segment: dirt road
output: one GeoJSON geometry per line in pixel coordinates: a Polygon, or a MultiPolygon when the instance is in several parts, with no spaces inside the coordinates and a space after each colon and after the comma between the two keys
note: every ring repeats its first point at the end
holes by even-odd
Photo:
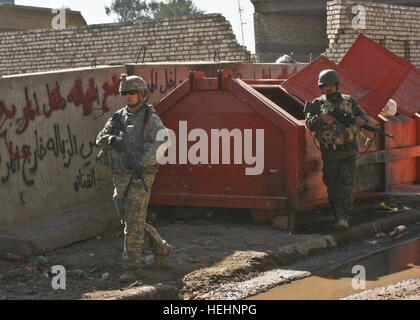
{"type": "MultiPolygon", "coordinates": [[[[166,288],[166,296],[149,294],[149,298],[210,299],[242,299],[277,285],[283,281],[306,277],[316,271],[331,267],[363,255],[414,237],[419,234],[420,224],[407,226],[407,231],[395,238],[387,236],[370,243],[365,239],[319,253],[311,251],[311,257],[286,265],[282,264],[278,256],[271,254],[281,247],[314,241],[321,235],[327,235],[334,232],[332,216],[323,215],[327,218],[301,226],[293,233],[272,228],[270,223],[256,224],[249,212],[238,210],[225,210],[200,217],[181,219],[175,216],[161,215],[153,222],[160,234],[174,246],[174,250],[161,267],[154,269],[147,265],[151,257],[151,252],[146,248],[144,253],[145,259],[144,271],[139,283],[120,283],[118,278],[122,271],[121,257],[123,240],[122,232],[109,232],[96,238],[39,256],[24,257],[22,262],[0,261],[0,300],[21,299],[35,300],[48,299],[54,300],[71,299],[118,299],[142,288],[149,290],[162,286],[166,288]],[[50,272],[53,265],[62,265],[66,271],[66,290],[52,289],[52,282],[55,275],[50,272]],[[267,277],[263,280],[252,283],[254,278],[267,272],[267,277]],[[284,270],[283,274],[273,275],[280,267],[284,270]]],[[[351,226],[355,226],[381,217],[398,214],[381,211],[376,207],[369,207],[355,213],[351,226]]],[[[413,209],[417,208],[417,202],[405,204],[413,209]]]]}

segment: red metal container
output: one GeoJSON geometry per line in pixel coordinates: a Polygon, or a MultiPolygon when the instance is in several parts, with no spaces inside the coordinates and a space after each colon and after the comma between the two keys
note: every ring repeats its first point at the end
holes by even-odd
{"type": "MultiPolygon", "coordinates": [[[[178,134],[181,120],[187,122],[189,132],[194,129],[202,129],[207,133],[210,142],[213,130],[227,129],[231,132],[241,133],[242,141],[237,146],[242,145],[242,152],[235,158],[235,139],[231,139],[229,163],[223,164],[222,153],[220,151],[219,164],[210,163],[211,147],[209,144],[209,160],[199,164],[180,164],[180,151],[177,156],[178,164],[167,164],[161,166],[153,187],[151,203],[155,204],[250,208],[261,209],[278,209],[298,208],[298,186],[303,167],[304,142],[306,129],[302,121],[295,118],[271,100],[261,94],[241,80],[232,78],[228,72],[220,72],[218,78],[204,78],[204,74],[196,72],[180,86],[161,101],[156,107],[166,126],[178,134]],[[247,175],[246,170],[257,165],[245,160],[245,148],[251,146],[255,155],[257,130],[264,130],[263,144],[264,168],[260,175],[247,175]],[[246,137],[245,130],[252,130],[252,142],[245,143],[246,137]]],[[[196,142],[188,141],[189,151],[196,142]]],[[[183,143],[178,135],[177,146],[183,143]]],[[[294,104],[298,103],[292,99],[294,104]]]]}
{"type": "MultiPolygon", "coordinates": [[[[353,96],[370,115],[378,120],[383,130],[394,136],[394,140],[377,137],[367,150],[367,145],[360,146],[364,154],[359,158],[355,190],[357,194],[363,195],[417,182],[420,172],[417,159],[420,155],[420,116],[417,112],[418,92],[412,93],[417,73],[407,64],[387,53],[379,56],[390,61],[382,61],[383,65],[398,75],[398,79],[387,85],[382,81],[372,84],[358,73],[354,75],[350,55],[340,67],[322,56],[286,81],[276,79],[254,80],[235,79],[229,71],[219,71],[217,78],[206,78],[202,72],[192,72],[189,78],[163,99],[156,107],[166,126],[176,134],[176,163],[161,165],[152,190],[151,203],[161,205],[246,208],[279,214],[289,213],[289,226],[293,226],[297,213],[328,204],[326,188],[322,181],[322,158],[312,135],[306,128],[303,113],[304,100],[311,100],[320,95],[316,81],[320,70],[327,68],[337,70],[342,78],[342,92],[353,96]],[[386,102],[384,96],[390,98],[397,92],[410,92],[404,95],[407,102],[402,104],[403,112],[392,118],[386,118],[377,115],[386,102]],[[257,161],[245,161],[245,149],[251,147],[254,156],[257,149],[256,139],[258,131],[265,134],[258,154],[263,156],[263,170],[257,175],[247,175],[245,170],[258,166],[257,161]],[[216,148],[219,154],[214,153],[212,134],[215,130],[220,133],[223,128],[236,137],[230,139],[230,145],[225,145],[229,158],[222,162],[223,147],[216,148]],[[195,155],[195,162],[189,161],[189,154],[195,155]],[[244,138],[252,136],[252,142],[244,138]]],[[[382,49],[361,38],[374,53],[382,49]]],[[[367,53],[360,44],[356,44],[362,52],[367,53]]],[[[361,60],[362,66],[369,63],[361,60]]],[[[356,55],[357,60],[364,58],[356,55]]]]}

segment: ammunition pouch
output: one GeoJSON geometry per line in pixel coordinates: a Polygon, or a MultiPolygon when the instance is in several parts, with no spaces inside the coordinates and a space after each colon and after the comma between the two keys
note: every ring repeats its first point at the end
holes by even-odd
{"type": "MultiPolygon", "coordinates": [[[[349,143],[353,143],[358,140],[359,129],[356,125],[348,123],[341,123],[329,125],[325,124],[315,133],[315,137],[319,143],[325,147],[336,149],[337,146],[341,146],[349,143]]],[[[321,108],[321,115],[331,115],[332,111],[337,108],[341,111],[345,112],[349,115],[352,115],[352,108],[350,100],[344,95],[344,99],[338,106],[334,106],[331,101],[324,100],[321,108]]]]}

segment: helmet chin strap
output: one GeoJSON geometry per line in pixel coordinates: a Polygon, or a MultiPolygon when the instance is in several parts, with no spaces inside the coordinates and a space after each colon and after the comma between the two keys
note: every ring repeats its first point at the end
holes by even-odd
{"type": "Polygon", "coordinates": [[[142,101],[142,99],[140,99],[139,94],[138,92],[137,94],[137,103],[135,104],[130,104],[126,105],[131,109],[134,109],[140,105],[141,105],[142,101]]]}

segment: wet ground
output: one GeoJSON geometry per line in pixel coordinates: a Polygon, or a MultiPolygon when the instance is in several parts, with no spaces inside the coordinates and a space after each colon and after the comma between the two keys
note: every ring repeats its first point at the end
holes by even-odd
{"type": "Polygon", "coordinates": [[[267,292],[252,297],[251,300],[274,300],[293,299],[291,300],[310,299],[323,300],[344,298],[350,295],[355,295],[359,293],[358,298],[362,297],[361,291],[412,279],[420,279],[420,238],[418,239],[405,242],[389,249],[382,250],[367,257],[357,260],[325,273],[300,280],[272,289],[267,292]]]}

